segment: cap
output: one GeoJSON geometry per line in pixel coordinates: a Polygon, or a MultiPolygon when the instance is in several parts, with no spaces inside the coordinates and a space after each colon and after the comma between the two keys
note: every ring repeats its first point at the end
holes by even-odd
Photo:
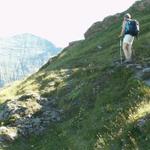
{"type": "Polygon", "coordinates": [[[124,17],[131,19],[131,16],[128,12],[127,15],[126,13],[124,17]]]}

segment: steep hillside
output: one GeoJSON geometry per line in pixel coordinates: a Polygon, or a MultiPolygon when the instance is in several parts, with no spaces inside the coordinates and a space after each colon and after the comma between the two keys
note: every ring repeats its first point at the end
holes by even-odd
{"type": "Polygon", "coordinates": [[[60,48],[56,48],[52,43],[47,40],[41,38],[37,36],[27,33],[19,35],[18,35],[8,38],[6,38],[0,39],[0,57],[1,55],[0,64],[0,87],[1,87],[13,81],[17,80],[22,79],[28,75],[32,74],[33,73],[38,70],[41,66],[47,62],[49,58],[56,55],[60,50],[60,48]]]}
{"type": "MultiPolygon", "coordinates": [[[[1,107],[0,116],[1,126],[0,131],[4,131],[5,127],[13,129],[17,126],[18,132],[24,135],[19,137],[14,142],[5,143],[1,142],[1,146],[3,150],[90,150],[150,150],[150,126],[149,128],[150,120],[150,90],[149,85],[145,84],[144,80],[148,81],[150,76],[149,71],[144,78],[139,78],[141,73],[145,68],[148,70],[150,66],[150,40],[150,12],[149,8],[150,4],[148,0],[137,1],[128,11],[140,22],[141,29],[139,39],[134,41],[134,58],[135,62],[139,67],[133,65],[129,66],[119,64],[119,42],[118,35],[120,34],[122,18],[125,12],[107,18],[102,21],[95,24],[85,33],[85,40],[80,41],[73,43],[62,51],[59,55],[49,60],[39,71],[20,83],[16,83],[0,92],[1,107]],[[23,131],[30,131],[29,134],[23,134],[23,131]],[[29,130],[25,129],[24,122],[26,126],[29,130]],[[32,131],[35,126],[36,130],[32,131]],[[12,106],[10,110],[8,106],[12,106]],[[11,110],[15,107],[15,111],[11,110]],[[42,120],[45,116],[46,120],[42,120]],[[44,127],[44,131],[40,132],[44,127]]],[[[0,132],[6,139],[5,133],[0,132]]]]}

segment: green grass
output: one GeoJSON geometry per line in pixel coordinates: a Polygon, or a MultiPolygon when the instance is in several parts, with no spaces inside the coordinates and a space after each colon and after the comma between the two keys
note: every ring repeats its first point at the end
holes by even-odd
{"type": "Polygon", "coordinates": [[[79,93],[80,97],[78,97],[78,93],[74,88],[74,92],[67,95],[70,100],[64,105],[71,105],[70,103],[78,98],[79,98],[80,104],[72,107],[77,107],[77,110],[70,108],[73,112],[66,116],[66,117],[62,123],[54,124],[50,126],[47,132],[39,137],[32,136],[28,139],[19,139],[10,145],[8,149],[10,150],[23,149],[27,149],[40,150],[60,149],[64,150],[68,149],[74,150],[78,149],[80,150],[101,149],[114,149],[118,150],[124,147],[124,149],[146,149],[142,146],[149,146],[149,137],[146,132],[149,132],[149,122],[145,123],[144,132],[142,133],[137,129],[135,125],[137,120],[142,117],[149,113],[150,113],[149,109],[146,110],[145,107],[147,104],[149,107],[148,98],[150,96],[149,87],[147,87],[142,83],[138,81],[133,79],[133,73],[129,70],[123,68],[119,68],[109,77],[109,81],[103,85],[105,88],[100,87],[94,95],[87,90],[91,90],[91,85],[92,84],[88,83],[80,89],[80,91],[86,88],[87,92],[80,94],[79,93]],[[142,104],[144,109],[142,110],[142,104]]]}
{"type": "MultiPolygon", "coordinates": [[[[137,123],[140,118],[149,117],[150,111],[150,105],[149,101],[150,95],[150,88],[141,81],[135,79],[133,71],[124,67],[116,67],[112,65],[114,60],[119,59],[119,41],[118,37],[120,30],[120,25],[121,21],[120,20],[115,24],[110,27],[111,28],[98,33],[91,38],[80,42],[75,46],[65,48],[62,53],[55,57],[52,62],[45,65],[36,73],[20,83],[21,84],[14,85],[0,92],[0,101],[4,102],[7,98],[26,93],[36,92],[46,97],[55,98],[58,107],[64,109],[64,116],[62,122],[50,124],[50,125],[43,135],[37,136],[33,135],[27,138],[19,138],[12,143],[6,143],[5,148],[3,145],[1,150],[84,150],[135,150],[149,150],[150,136],[149,137],[150,129],[150,120],[147,119],[146,123],[140,129],[137,127],[137,123]],[[98,44],[102,46],[102,50],[97,48],[98,44]]],[[[149,19],[150,21],[149,11],[144,11],[141,13],[133,12],[136,17],[136,19],[140,21],[141,31],[138,40],[135,40],[133,47],[135,50],[135,58],[137,63],[145,64],[149,64],[150,51],[149,50],[150,40],[149,19]]]]}

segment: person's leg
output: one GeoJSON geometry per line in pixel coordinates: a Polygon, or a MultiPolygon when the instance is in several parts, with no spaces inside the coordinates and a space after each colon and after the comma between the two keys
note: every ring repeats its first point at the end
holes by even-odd
{"type": "Polygon", "coordinates": [[[130,61],[131,57],[130,46],[128,43],[123,43],[123,50],[125,57],[126,60],[129,61],[130,61]]]}
{"type": "Polygon", "coordinates": [[[134,38],[133,36],[127,34],[127,35],[124,36],[123,43],[123,49],[126,60],[127,61],[131,61],[132,57],[132,51],[131,47],[132,49],[132,45],[134,38]]]}
{"type": "Polygon", "coordinates": [[[129,58],[131,62],[132,59],[132,44],[129,44],[128,46],[129,58]]]}

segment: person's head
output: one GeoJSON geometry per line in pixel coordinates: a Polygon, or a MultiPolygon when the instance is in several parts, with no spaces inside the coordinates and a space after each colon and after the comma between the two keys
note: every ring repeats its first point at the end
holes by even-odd
{"type": "Polygon", "coordinates": [[[128,13],[127,12],[124,16],[124,19],[131,19],[131,15],[128,13]]]}

